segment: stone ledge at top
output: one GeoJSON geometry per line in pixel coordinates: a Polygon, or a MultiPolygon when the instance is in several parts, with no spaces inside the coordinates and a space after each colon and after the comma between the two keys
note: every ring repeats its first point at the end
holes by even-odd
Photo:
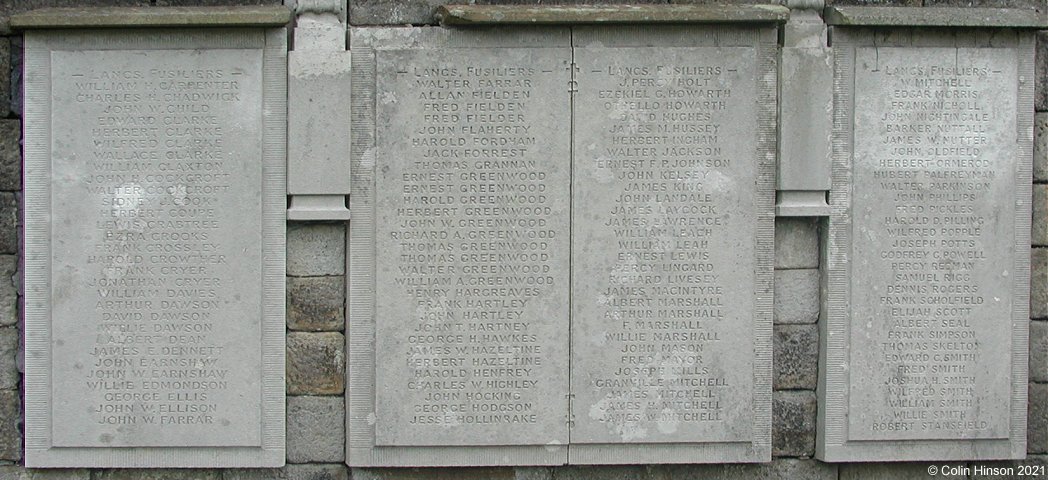
{"type": "Polygon", "coordinates": [[[855,6],[833,6],[825,8],[823,16],[826,24],[833,26],[874,26],[897,27],[956,27],[1048,29],[1048,15],[1043,11],[1028,9],[1006,8],[934,7],[877,7],[855,6]]]}
{"type": "Polygon", "coordinates": [[[576,24],[645,23],[785,23],[789,16],[789,8],[777,5],[610,5],[606,6],[590,5],[553,5],[533,6],[511,5],[448,5],[438,7],[435,16],[440,24],[457,26],[507,24],[525,25],[576,24]]]}
{"type": "Polygon", "coordinates": [[[291,19],[290,11],[284,6],[227,6],[223,7],[114,7],[103,8],[89,7],[51,8],[40,9],[12,16],[10,22],[12,29],[20,30],[33,29],[92,28],[146,28],[169,27],[277,27],[286,25],[291,19]]]}

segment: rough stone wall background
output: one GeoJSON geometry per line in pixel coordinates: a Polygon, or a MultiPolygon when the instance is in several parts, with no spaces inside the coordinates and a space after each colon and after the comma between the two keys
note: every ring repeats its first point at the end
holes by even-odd
{"type": "MultiPolygon", "coordinates": [[[[22,455],[20,282],[21,194],[21,36],[9,29],[10,14],[49,6],[155,6],[280,4],[282,0],[0,0],[0,480],[276,480],[573,480],[776,479],[894,479],[927,478],[928,463],[827,464],[813,460],[816,430],[819,323],[819,240],[824,235],[817,219],[779,218],[776,229],[774,341],[773,462],[760,465],[723,465],[388,469],[349,469],[344,464],[345,420],[345,225],[340,223],[289,223],[287,242],[287,466],[281,469],[149,470],[123,469],[27,470],[20,466],[22,455]]],[[[1038,36],[1033,221],[1028,458],[1024,461],[999,463],[1048,465],[1048,87],[1048,31],[1038,36]]],[[[348,0],[351,25],[392,25],[432,23],[431,10],[446,0],[348,0]]],[[[1046,8],[1045,0],[836,0],[827,3],[894,6],[965,6],[1046,8]]],[[[628,3],[712,3],[705,0],[634,0],[628,3]]],[[[547,3],[542,0],[463,0],[472,3],[547,3]]],[[[621,2],[562,0],[557,3],[627,3],[621,2]]]]}

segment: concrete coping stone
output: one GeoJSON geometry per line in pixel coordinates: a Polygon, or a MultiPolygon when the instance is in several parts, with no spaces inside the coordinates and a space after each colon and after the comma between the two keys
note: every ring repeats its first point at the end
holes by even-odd
{"type": "Polygon", "coordinates": [[[438,7],[435,15],[438,22],[444,25],[464,26],[473,25],[511,25],[590,24],[629,23],[706,23],[785,23],[789,15],[789,8],[777,5],[572,5],[546,5],[534,6],[512,5],[448,5],[438,7]]]}
{"type": "Polygon", "coordinates": [[[113,28],[197,27],[272,27],[283,26],[290,21],[290,11],[284,6],[259,6],[227,7],[110,7],[106,8],[88,7],[54,8],[39,9],[12,16],[10,21],[12,29],[113,28]]]}
{"type": "Polygon", "coordinates": [[[934,27],[1018,28],[1039,29],[1048,28],[1048,16],[1045,12],[1028,9],[1004,8],[934,7],[877,7],[855,6],[831,6],[824,10],[824,20],[827,25],[842,26],[934,27]]]}

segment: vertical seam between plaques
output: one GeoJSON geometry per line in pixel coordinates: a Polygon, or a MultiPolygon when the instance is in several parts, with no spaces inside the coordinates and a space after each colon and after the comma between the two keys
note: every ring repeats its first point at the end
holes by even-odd
{"type": "Polygon", "coordinates": [[[569,241],[568,266],[568,318],[567,361],[568,365],[567,386],[567,405],[568,409],[566,422],[567,432],[566,442],[567,458],[566,464],[570,464],[570,446],[572,442],[572,431],[574,427],[574,400],[572,367],[573,349],[573,320],[574,306],[573,293],[574,281],[573,262],[575,238],[574,233],[574,173],[575,157],[574,144],[576,136],[575,129],[575,96],[576,91],[574,27],[568,27],[568,43],[570,57],[568,94],[569,92],[569,159],[568,172],[569,176],[568,189],[569,223],[568,227],[569,241]]]}

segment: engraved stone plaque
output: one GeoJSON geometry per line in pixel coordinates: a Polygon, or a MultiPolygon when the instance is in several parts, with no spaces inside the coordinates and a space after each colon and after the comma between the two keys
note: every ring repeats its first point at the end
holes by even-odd
{"type": "Polygon", "coordinates": [[[771,319],[775,117],[774,28],[661,27],[655,34],[620,28],[585,27],[488,31],[364,28],[353,29],[353,227],[350,234],[348,464],[367,466],[756,462],[770,459],[771,319]]]}
{"type": "Polygon", "coordinates": [[[284,460],[284,304],[284,99],[286,43],[283,30],[234,30],[29,32],[26,37],[26,247],[27,467],[99,466],[280,466],[284,460]]]}
{"type": "Polygon", "coordinates": [[[354,31],[354,112],[352,209],[354,221],[350,242],[349,413],[349,464],[354,465],[563,464],[568,437],[568,305],[570,132],[569,51],[566,30],[472,35],[438,29],[358,29],[354,31]]]}
{"type": "Polygon", "coordinates": [[[1031,151],[1032,37],[1001,30],[995,34],[921,35],[905,33],[849,33],[836,40],[836,102],[834,179],[827,264],[829,274],[824,359],[819,456],[830,461],[920,460],[1020,458],[1025,455],[1031,151]]]}
{"type": "Polygon", "coordinates": [[[774,30],[705,29],[693,38],[673,29],[624,37],[618,29],[579,30],[575,35],[578,90],[574,98],[575,126],[574,138],[572,296],[572,463],[606,463],[766,461],[770,458],[770,358],[774,148],[775,139],[774,30]]]}

